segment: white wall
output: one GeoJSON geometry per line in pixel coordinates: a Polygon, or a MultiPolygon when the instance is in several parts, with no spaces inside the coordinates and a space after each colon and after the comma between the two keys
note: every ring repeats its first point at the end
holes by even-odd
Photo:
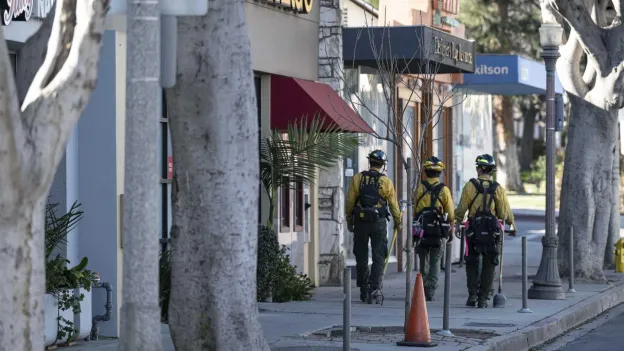
{"type": "Polygon", "coordinates": [[[348,27],[356,27],[377,26],[378,21],[376,17],[370,12],[364,9],[360,6],[351,1],[348,0],[343,2],[343,26],[348,27]]]}

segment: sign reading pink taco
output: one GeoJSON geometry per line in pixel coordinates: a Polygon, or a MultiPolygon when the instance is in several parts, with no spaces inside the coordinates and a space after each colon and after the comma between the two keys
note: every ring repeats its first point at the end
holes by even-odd
{"type": "Polygon", "coordinates": [[[281,8],[299,13],[303,13],[306,14],[310,13],[313,5],[314,0],[255,0],[263,3],[281,8]]]}
{"type": "Polygon", "coordinates": [[[27,21],[30,19],[33,12],[33,0],[0,0],[0,8],[2,12],[2,24],[6,26],[14,20],[19,21],[27,21]]]}

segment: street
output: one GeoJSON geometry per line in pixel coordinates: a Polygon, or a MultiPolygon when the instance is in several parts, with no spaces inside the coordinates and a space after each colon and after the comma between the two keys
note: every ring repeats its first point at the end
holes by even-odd
{"type": "Polygon", "coordinates": [[[614,351],[622,349],[620,336],[619,334],[624,324],[624,305],[620,305],[605,313],[593,321],[573,330],[570,332],[559,337],[547,345],[538,348],[539,351],[582,351],[589,350],[614,351]]]}

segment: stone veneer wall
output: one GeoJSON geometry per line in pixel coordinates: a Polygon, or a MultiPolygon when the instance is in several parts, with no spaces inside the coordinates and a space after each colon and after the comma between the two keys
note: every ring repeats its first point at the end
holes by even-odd
{"type": "MultiPolygon", "coordinates": [[[[346,225],[344,219],[344,171],[343,162],[339,161],[335,166],[326,171],[320,171],[318,183],[319,189],[319,273],[321,286],[342,286],[342,273],[345,261],[344,234],[346,225]]],[[[343,70],[342,47],[342,0],[320,0],[319,47],[319,80],[329,85],[341,96],[343,95],[343,81],[339,75],[343,70]]]]}

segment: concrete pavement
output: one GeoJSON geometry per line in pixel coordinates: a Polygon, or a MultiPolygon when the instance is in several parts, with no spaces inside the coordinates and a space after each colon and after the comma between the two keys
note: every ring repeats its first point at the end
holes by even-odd
{"type": "MultiPolygon", "coordinates": [[[[561,301],[529,300],[529,307],[534,313],[522,314],[517,312],[521,307],[521,237],[506,237],[503,274],[504,292],[507,298],[507,307],[502,309],[480,309],[465,307],[466,291],[464,270],[454,265],[452,277],[450,328],[457,335],[452,338],[443,338],[433,334],[439,344],[434,350],[446,351],[465,350],[525,350],[557,336],[624,300],[623,280],[620,275],[610,274],[611,284],[576,284],[577,293],[561,301]]],[[[317,288],[313,301],[282,303],[259,303],[260,317],[266,337],[273,350],[340,350],[342,339],[332,331],[342,324],[343,288],[317,288]]],[[[401,350],[395,343],[404,337],[401,329],[404,319],[405,274],[394,273],[387,276],[384,285],[385,301],[383,306],[362,304],[358,300],[358,290],[352,281],[352,326],[359,327],[352,335],[351,348],[362,350],[401,350]]],[[[536,273],[540,261],[541,249],[540,239],[544,229],[539,230],[539,224],[519,223],[520,231],[528,236],[528,271],[530,276],[536,273]]],[[[443,294],[444,272],[440,279],[435,301],[427,303],[430,326],[434,331],[442,327],[443,294]]],[[[116,340],[85,343],[67,350],[116,350],[116,340]]],[[[163,325],[163,339],[166,351],[174,351],[167,327],[163,325]]],[[[562,284],[567,291],[567,280],[562,284]]]]}

